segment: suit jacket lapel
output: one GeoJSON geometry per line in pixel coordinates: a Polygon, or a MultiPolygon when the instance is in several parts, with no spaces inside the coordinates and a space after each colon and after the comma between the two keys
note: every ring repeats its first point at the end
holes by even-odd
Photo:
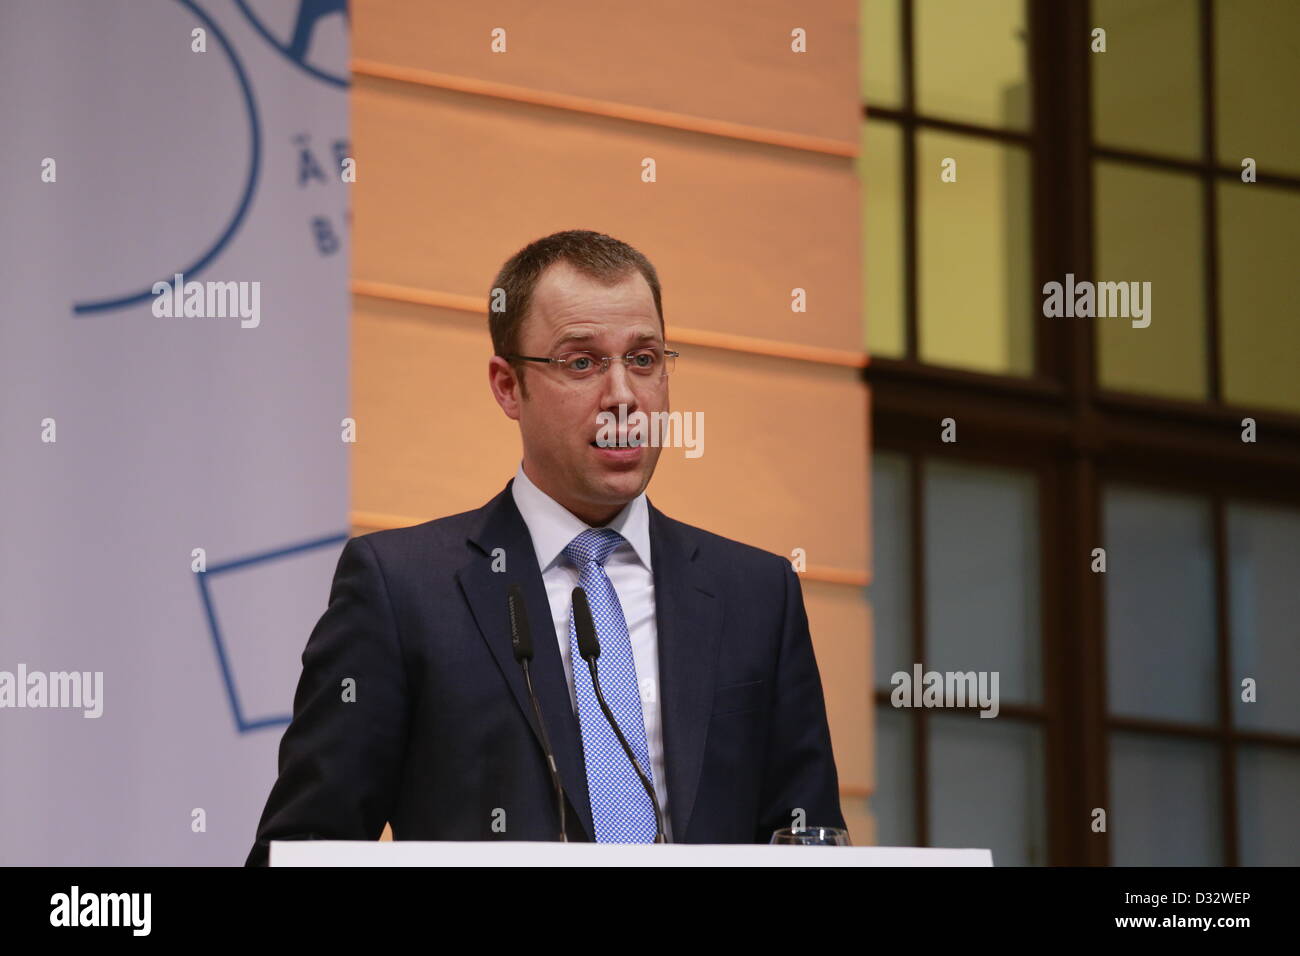
{"type": "Polygon", "coordinates": [[[483,520],[469,540],[480,553],[457,572],[457,578],[481,633],[541,747],[541,739],[521,669],[513,656],[507,600],[510,583],[518,583],[523,590],[532,630],[535,656],[530,666],[534,688],[547,727],[564,789],[591,841],[594,835],[578,726],[571,707],[568,686],[554,632],[549,603],[531,538],[510,492],[513,481],[481,510],[483,520]],[[493,551],[499,547],[504,552],[506,571],[493,571],[493,551]]]}
{"type": "Polygon", "coordinates": [[[649,505],[660,680],[660,702],[670,814],[675,841],[685,840],[700,777],[706,738],[712,707],[723,608],[719,594],[698,557],[698,545],[687,537],[682,526],[649,505]]]}

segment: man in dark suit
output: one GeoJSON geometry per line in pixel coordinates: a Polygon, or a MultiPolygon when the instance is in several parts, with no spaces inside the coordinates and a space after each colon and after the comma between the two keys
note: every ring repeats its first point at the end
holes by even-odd
{"type": "Polygon", "coordinates": [[[580,653],[571,595],[579,584],[589,598],[600,649],[598,676],[603,695],[658,799],[668,840],[691,843],[766,843],[775,829],[801,824],[843,827],[825,706],[798,579],[787,560],[667,518],[644,495],[661,451],[655,432],[647,444],[623,427],[610,443],[604,412],[626,421],[668,410],[668,375],[675,355],[666,349],[659,280],[652,265],[632,247],[602,234],[573,230],[537,240],[512,257],[500,271],[490,297],[490,388],[504,412],[519,423],[524,459],[505,489],[476,511],[351,539],[340,557],[327,608],[307,643],[291,721],[280,744],[279,769],[247,863],[266,864],[269,841],[280,839],[377,839],[388,822],[396,840],[558,840],[558,801],[522,672],[513,655],[508,593],[517,583],[533,625],[532,678],[564,793],[568,840],[650,843],[656,835],[655,807],[594,698],[590,672],[580,653]]]}

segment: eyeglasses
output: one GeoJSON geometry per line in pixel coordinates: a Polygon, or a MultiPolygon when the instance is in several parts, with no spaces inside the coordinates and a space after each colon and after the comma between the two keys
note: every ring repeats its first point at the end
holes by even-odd
{"type": "Polygon", "coordinates": [[[653,347],[648,347],[628,352],[621,356],[597,356],[589,352],[581,351],[568,352],[556,357],[539,357],[511,354],[505,357],[510,359],[543,363],[560,367],[567,377],[576,380],[592,378],[607,371],[612,361],[621,361],[632,374],[648,378],[663,378],[673,370],[676,358],[680,356],[680,352],[653,347]]]}

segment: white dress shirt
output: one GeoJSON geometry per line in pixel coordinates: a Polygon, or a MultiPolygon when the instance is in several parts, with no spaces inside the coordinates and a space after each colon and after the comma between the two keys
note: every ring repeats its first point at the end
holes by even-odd
{"type": "MultiPolygon", "coordinates": [[[[660,704],[655,606],[647,501],[644,492],[630,502],[605,526],[618,532],[624,539],[607,559],[603,567],[618,596],[626,620],[641,696],[645,732],[655,791],[664,815],[665,832],[670,840],[660,704]]],[[[579,572],[562,552],[573,539],[590,527],[538,488],[526,475],[521,462],[512,487],[513,498],[529,532],[547,593],[557,642],[569,690],[572,709],[577,714],[569,630],[572,591],[579,583],[579,572]]]]}

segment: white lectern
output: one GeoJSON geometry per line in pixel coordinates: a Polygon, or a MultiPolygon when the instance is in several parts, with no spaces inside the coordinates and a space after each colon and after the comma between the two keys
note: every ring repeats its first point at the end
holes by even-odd
{"type": "Polygon", "coordinates": [[[270,866],[348,867],[365,866],[865,866],[993,866],[990,849],[951,849],[892,847],[750,845],[699,845],[685,844],[651,845],[542,842],[468,842],[291,840],[270,842],[270,866]]]}

